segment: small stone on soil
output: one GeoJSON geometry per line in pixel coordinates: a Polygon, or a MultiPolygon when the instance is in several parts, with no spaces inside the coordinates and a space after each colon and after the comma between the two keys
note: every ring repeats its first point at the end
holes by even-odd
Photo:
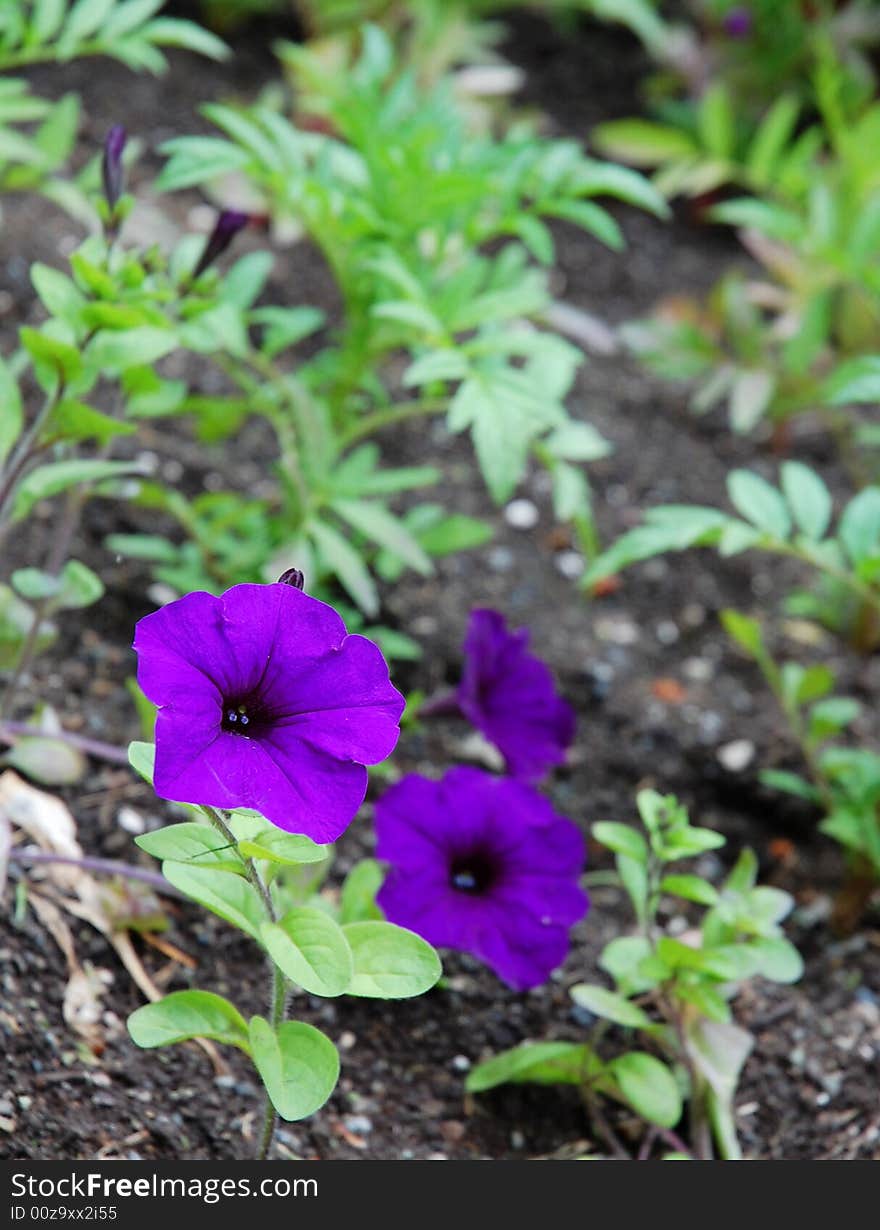
{"type": "Polygon", "coordinates": [[[750,740],[740,739],[731,742],[720,747],[717,752],[717,758],[722,767],[731,772],[741,772],[749,766],[755,757],[755,746],[750,740]]]}
{"type": "Polygon", "coordinates": [[[526,531],[535,527],[538,523],[540,516],[537,506],[530,500],[523,498],[519,498],[510,502],[504,509],[504,518],[508,525],[517,530],[526,531]]]}

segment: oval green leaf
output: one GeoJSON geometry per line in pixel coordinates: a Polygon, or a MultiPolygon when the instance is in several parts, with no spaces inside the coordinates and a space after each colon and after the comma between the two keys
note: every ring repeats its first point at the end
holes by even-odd
{"type": "Polygon", "coordinates": [[[364,921],[347,924],[342,930],[351,948],[354,964],[354,972],[348,992],[356,996],[385,999],[406,998],[424,993],[436,983],[442,972],[440,960],[434,948],[413,932],[385,921],[364,921]]]}
{"type": "Polygon", "coordinates": [[[143,1048],[151,1048],[171,1044],[198,1037],[207,1038],[238,1047],[250,1054],[250,1049],[247,1024],[232,1004],[218,994],[197,990],[172,992],[158,1002],[145,1005],[131,1013],[127,1022],[129,1033],[136,1045],[143,1048]]]}
{"type": "Polygon", "coordinates": [[[269,955],[285,976],[311,994],[333,998],[343,993],[351,982],[354,967],[352,953],[345,935],[336,922],[321,910],[305,907],[291,909],[278,923],[264,923],[260,930],[261,939],[269,955]]]}
{"type": "Polygon", "coordinates": [[[665,1128],[673,1128],[679,1121],[682,1111],[682,1099],[675,1078],[667,1066],[653,1056],[643,1052],[629,1052],[608,1063],[608,1071],[616,1083],[624,1100],[640,1115],[649,1122],[665,1128]]]}
{"type": "Polygon", "coordinates": [[[287,1121],[301,1120],[317,1111],[326,1101],[335,1087],[339,1073],[339,1055],[333,1043],[319,1030],[303,1022],[289,1021],[282,1023],[276,1033],[264,1018],[257,1016],[250,1021],[250,1038],[252,1057],[271,1101],[280,1116],[287,1121]]]}

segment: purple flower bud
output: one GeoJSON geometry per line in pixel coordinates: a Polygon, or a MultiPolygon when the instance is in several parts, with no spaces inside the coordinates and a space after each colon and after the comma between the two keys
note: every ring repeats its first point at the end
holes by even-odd
{"type": "Polygon", "coordinates": [[[731,39],[744,39],[748,37],[752,30],[753,21],[752,14],[749,8],[745,6],[736,6],[728,11],[725,15],[722,23],[724,31],[731,39]]]}
{"type": "Polygon", "coordinates": [[[193,278],[197,278],[210,267],[227,248],[240,230],[250,223],[250,214],[233,210],[223,210],[218,216],[213,230],[207,241],[202,254],[193,272],[193,278]]]}
{"type": "Polygon", "coordinates": [[[304,575],[302,571],[296,568],[289,568],[278,578],[278,583],[292,586],[300,591],[304,590],[304,575]]]}
{"type": "Polygon", "coordinates": [[[123,190],[123,178],[122,156],[127,138],[126,129],[121,125],[117,124],[110,129],[105,140],[102,164],[103,187],[105,198],[111,212],[115,209],[123,190]]]}

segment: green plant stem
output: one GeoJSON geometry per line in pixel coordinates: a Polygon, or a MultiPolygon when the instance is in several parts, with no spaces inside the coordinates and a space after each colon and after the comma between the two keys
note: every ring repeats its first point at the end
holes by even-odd
{"type": "MultiPolygon", "coordinates": [[[[72,539],[80,521],[82,510],[93,484],[85,483],[68,491],[46,562],[45,570],[48,575],[55,577],[59,575],[68,554],[72,539]]],[[[6,717],[23,674],[30,664],[39,638],[40,628],[51,610],[52,597],[48,595],[35,602],[32,609],[33,618],[12,675],[0,697],[0,720],[6,717]]],[[[103,460],[109,456],[110,446],[105,444],[99,455],[103,460]]]]}
{"type": "MultiPolygon", "coordinates": [[[[284,1019],[286,1000],[286,980],[274,962],[270,960],[270,996],[269,1017],[273,1030],[277,1031],[284,1019]]],[[[252,858],[243,858],[247,879],[258,893],[270,922],[277,922],[277,915],[270,891],[252,858]]],[[[270,1098],[266,1095],[264,1104],[262,1128],[255,1160],[265,1160],[271,1147],[277,1121],[277,1114],[270,1098]]],[[[237,846],[237,839],[228,824],[219,812],[210,806],[202,805],[202,809],[211,823],[231,846],[237,846]]]]}
{"type": "Polygon", "coordinates": [[[63,381],[59,380],[58,386],[54,393],[47,396],[31,424],[20,438],[5,467],[0,487],[0,539],[8,526],[8,520],[5,515],[7,506],[12,496],[15,486],[23,471],[33,455],[39,435],[63,394],[65,386],[63,381]]]}
{"type": "Polygon", "coordinates": [[[793,544],[779,540],[774,541],[770,549],[778,554],[785,555],[808,564],[849,588],[865,603],[876,611],[880,613],[880,593],[844,568],[840,568],[823,559],[819,558],[793,544]]]}
{"type": "Polygon", "coordinates": [[[439,399],[420,399],[394,405],[385,409],[368,414],[341,433],[339,442],[342,450],[364,439],[368,438],[384,428],[418,417],[445,412],[447,403],[439,399]]]}

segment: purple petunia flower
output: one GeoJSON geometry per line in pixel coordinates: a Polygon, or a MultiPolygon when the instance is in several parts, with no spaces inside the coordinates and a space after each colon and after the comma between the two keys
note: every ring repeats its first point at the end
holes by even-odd
{"type": "Polygon", "coordinates": [[[376,644],[361,636],[347,634],[342,620],[332,608],[287,584],[237,584],[219,597],[196,591],[139,620],[133,645],[138,654],[138,682],[149,699],[159,706],[156,728],[155,790],[164,799],[228,809],[253,807],[280,829],[306,835],[320,843],[333,842],[351,821],[367,793],[367,765],[382,761],[396,745],[404,699],[389,681],[388,668],[376,644]]]}
{"type": "Polygon", "coordinates": [[[562,763],[575,731],[575,714],[571,706],[558,695],[551,672],[544,662],[528,652],[529,629],[509,630],[502,615],[490,609],[474,609],[471,615],[464,646],[465,662],[457,697],[461,711],[504,755],[510,774],[530,780],[538,780],[553,766],[562,763]]]}
{"type": "Polygon", "coordinates": [[[392,865],[376,900],[390,921],[413,930],[435,946],[468,952],[485,962],[510,985],[521,991],[540,984],[566,958],[569,928],[586,914],[589,900],[578,884],[585,857],[585,840],[573,822],[557,814],[547,800],[522,782],[493,776],[474,768],[457,766],[437,782],[411,774],[387,791],[376,805],[377,857],[392,865]]]}

